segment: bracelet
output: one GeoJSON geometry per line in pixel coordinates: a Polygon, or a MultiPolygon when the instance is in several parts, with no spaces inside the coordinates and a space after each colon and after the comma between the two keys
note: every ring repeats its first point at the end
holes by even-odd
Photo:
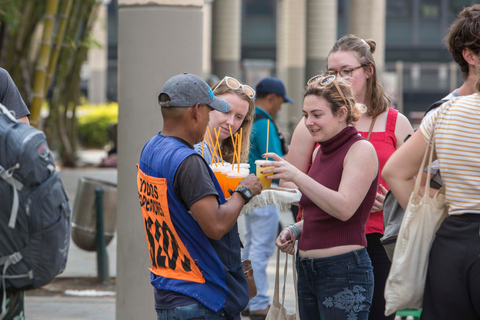
{"type": "Polygon", "coordinates": [[[293,224],[292,224],[287,227],[292,229],[292,230],[295,234],[297,241],[300,237],[300,232],[298,228],[293,224]]]}

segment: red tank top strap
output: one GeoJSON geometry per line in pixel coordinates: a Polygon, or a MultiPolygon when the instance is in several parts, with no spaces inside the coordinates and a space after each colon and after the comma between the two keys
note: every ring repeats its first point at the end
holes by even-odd
{"type": "Polygon", "coordinates": [[[394,135],[395,133],[396,123],[399,111],[398,110],[391,107],[388,111],[386,127],[386,133],[390,133],[394,135]]]}

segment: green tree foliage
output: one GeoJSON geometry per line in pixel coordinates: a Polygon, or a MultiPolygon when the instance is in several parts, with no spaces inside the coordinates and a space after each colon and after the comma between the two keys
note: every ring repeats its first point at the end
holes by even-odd
{"type": "Polygon", "coordinates": [[[95,21],[100,3],[96,0],[0,0],[0,66],[8,70],[18,87],[31,113],[30,120],[33,125],[45,131],[51,147],[59,153],[62,164],[66,166],[75,166],[76,162],[75,155],[77,144],[77,128],[75,110],[79,100],[80,69],[87,56],[88,49],[91,45],[90,34],[95,21]],[[42,105],[48,105],[48,116],[45,122],[41,122],[40,111],[42,105]]]}

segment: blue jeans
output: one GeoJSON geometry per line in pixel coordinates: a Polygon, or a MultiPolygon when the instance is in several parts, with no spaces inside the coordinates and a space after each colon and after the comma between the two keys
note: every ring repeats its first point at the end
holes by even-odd
{"type": "Polygon", "coordinates": [[[250,300],[248,307],[250,311],[255,311],[267,308],[270,302],[270,298],[267,294],[268,288],[267,274],[266,269],[270,258],[274,252],[275,246],[275,241],[278,234],[279,209],[272,205],[255,209],[245,215],[245,245],[242,254],[242,258],[251,260],[254,273],[255,282],[257,289],[257,294],[254,298],[250,300]]]}
{"type": "Polygon", "coordinates": [[[209,309],[200,303],[188,305],[186,306],[178,307],[171,309],[157,310],[157,320],[192,320],[196,319],[215,320],[228,320],[226,319],[241,320],[240,314],[234,315],[227,315],[223,309],[218,312],[215,312],[209,309]]]}
{"type": "Polygon", "coordinates": [[[339,320],[343,319],[350,320],[367,320],[373,296],[374,282],[373,269],[366,248],[331,257],[311,259],[297,257],[298,287],[298,302],[300,317],[303,320],[313,319],[317,320],[322,319],[328,320],[332,319],[339,320]]]}

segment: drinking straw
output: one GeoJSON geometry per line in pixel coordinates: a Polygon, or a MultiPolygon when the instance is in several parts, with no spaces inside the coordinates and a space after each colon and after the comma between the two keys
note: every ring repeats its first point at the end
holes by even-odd
{"type": "Polygon", "coordinates": [[[236,154],[236,139],[234,139],[231,128],[229,125],[230,134],[231,136],[232,142],[234,149],[234,155],[232,161],[232,171],[234,168],[234,166],[236,154]]]}
{"type": "Polygon", "coordinates": [[[242,129],[244,128],[240,128],[240,133],[238,145],[238,153],[237,162],[238,166],[237,171],[239,174],[240,166],[240,162],[241,148],[242,134],[243,130],[242,129]]]}
{"type": "Polygon", "coordinates": [[[220,133],[220,129],[221,129],[219,126],[218,131],[218,135],[216,129],[214,128],[215,133],[216,137],[216,139],[218,146],[218,153],[219,153],[222,164],[223,167],[224,164],[223,159],[220,146],[218,142],[219,135],[220,133]]]}
{"type": "MultiPolygon", "coordinates": [[[[216,163],[219,163],[219,157],[216,152],[218,144],[218,138],[217,136],[216,144],[213,144],[213,140],[211,136],[210,132],[211,131],[207,130],[212,147],[213,145],[212,160],[216,157],[216,163]]],[[[216,133],[215,127],[214,129],[215,133],[216,133]]],[[[206,128],[208,129],[208,127],[206,128]]]]}
{"type": "MultiPolygon", "coordinates": [[[[219,162],[220,164],[220,160],[219,157],[217,153],[217,147],[219,147],[218,137],[216,136],[216,140],[214,141],[216,141],[214,147],[213,146],[214,155],[216,156],[218,164],[219,162]]],[[[214,127],[215,135],[216,135],[216,132],[215,128],[214,127]]]]}
{"type": "MultiPolygon", "coordinates": [[[[269,127],[270,121],[268,118],[267,123],[267,134],[266,149],[266,153],[268,153],[268,149],[269,137],[269,127]]],[[[268,157],[265,159],[268,160],[268,157]]]]}
{"type": "MultiPolygon", "coordinates": [[[[209,143],[208,145],[208,141],[207,139],[207,144],[212,155],[212,160],[210,164],[211,166],[214,161],[215,163],[216,168],[217,166],[217,162],[215,161],[214,154],[210,145],[209,143]]],[[[210,132],[208,126],[207,128],[207,132],[209,136],[212,146],[213,145],[213,141],[212,141],[210,132]]]]}

